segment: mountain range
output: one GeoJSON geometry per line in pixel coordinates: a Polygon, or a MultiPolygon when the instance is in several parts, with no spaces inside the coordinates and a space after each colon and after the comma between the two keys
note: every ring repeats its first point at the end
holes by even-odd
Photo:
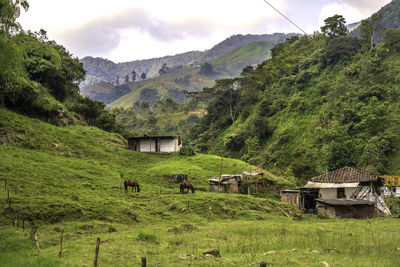
{"type": "MultiPolygon", "coordinates": [[[[275,34],[251,35],[235,35],[230,37],[206,51],[193,51],[172,56],[120,63],[115,63],[107,59],[87,57],[80,59],[87,73],[85,81],[81,85],[81,94],[87,96],[92,99],[101,101],[105,104],[109,104],[126,94],[139,95],[144,87],[157,90],[160,96],[170,95],[178,102],[182,101],[183,90],[199,90],[206,86],[212,86],[214,79],[237,77],[245,66],[258,64],[269,57],[268,53],[273,46],[296,34],[273,33],[275,34]],[[209,74],[197,75],[204,63],[210,63],[214,70],[209,74]],[[159,71],[164,63],[168,68],[167,75],[160,75],[159,71]],[[133,70],[137,73],[136,80],[132,81],[131,75],[133,70]],[[143,80],[139,77],[145,72],[147,78],[143,80]],[[167,90],[173,90],[175,93],[168,94],[167,90]],[[118,78],[120,84],[115,84],[118,78]],[[179,97],[175,96],[179,90],[179,97]],[[125,80],[127,75],[129,81],[125,80]]],[[[128,97],[130,100],[121,100],[116,105],[123,102],[123,106],[131,105],[141,97],[128,97]]]]}

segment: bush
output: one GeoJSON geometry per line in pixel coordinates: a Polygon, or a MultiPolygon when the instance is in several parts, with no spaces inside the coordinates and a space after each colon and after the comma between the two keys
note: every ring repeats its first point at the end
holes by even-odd
{"type": "Polygon", "coordinates": [[[193,156],[195,155],[195,151],[193,147],[188,145],[183,145],[185,146],[182,146],[179,152],[180,155],[187,156],[193,156]]]}

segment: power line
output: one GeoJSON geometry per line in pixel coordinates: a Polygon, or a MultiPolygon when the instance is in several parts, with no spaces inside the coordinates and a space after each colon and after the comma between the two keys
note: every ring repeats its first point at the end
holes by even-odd
{"type": "Polygon", "coordinates": [[[276,8],[268,2],[266,0],[262,0],[266,3],[277,12],[286,19],[292,24],[300,30],[306,35],[308,34],[295,23],[290,19],[282,13],[276,8]]]}

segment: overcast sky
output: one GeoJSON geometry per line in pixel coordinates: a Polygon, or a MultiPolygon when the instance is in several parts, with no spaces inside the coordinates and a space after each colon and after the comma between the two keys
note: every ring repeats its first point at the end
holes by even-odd
{"type": "MultiPolygon", "coordinates": [[[[120,62],[172,55],[193,50],[204,50],[210,48],[219,42],[234,34],[259,34],[279,32],[299,32],[299,30],[284,19],[262,0],[116,0],[29,0],[30,8],[27,13],[22,14],[19,20],[25,30],[38,31],[41,27],[48,32],[48,37],[63,45],[77,57],[91,56],[107,58],[116,62],[120,62]]],[[[359,21],[369,16],[391,1],[389,0],[269,0],[270,3],[294,21],[309,34],[319,29],[325,18],[337,14],[343,15],[349,23],[359,21]]]]}

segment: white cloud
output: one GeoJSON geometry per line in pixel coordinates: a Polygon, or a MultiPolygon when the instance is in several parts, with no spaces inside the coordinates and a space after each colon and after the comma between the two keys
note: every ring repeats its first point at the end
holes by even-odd
{"type": "MultiPolygon", "coordinates": [[[[29,0],[30,10],[21,16],[20,22],[26,30],[38,31],[41,27],[48,31],[49,37],[66,46],[71,52],[80,57],[88,55],[106,57],[118,61],[125,61],[174,54],[194,50],[204,50],[209,48],[233,34],[255,34],[279,32],[299,32],[296,28],[283,18],[262,0],[157,0],[29,0]]],[[[360,20],[370,15],[391,0],[364,0],[361,5],[359,0],[323,0],[319,1],[303,0],[267,0],[274,6],[292,19],[309,33],[318,29],[323,23],[324,19],[337,13],[344,15],[348,22],[360,20]]]]}

